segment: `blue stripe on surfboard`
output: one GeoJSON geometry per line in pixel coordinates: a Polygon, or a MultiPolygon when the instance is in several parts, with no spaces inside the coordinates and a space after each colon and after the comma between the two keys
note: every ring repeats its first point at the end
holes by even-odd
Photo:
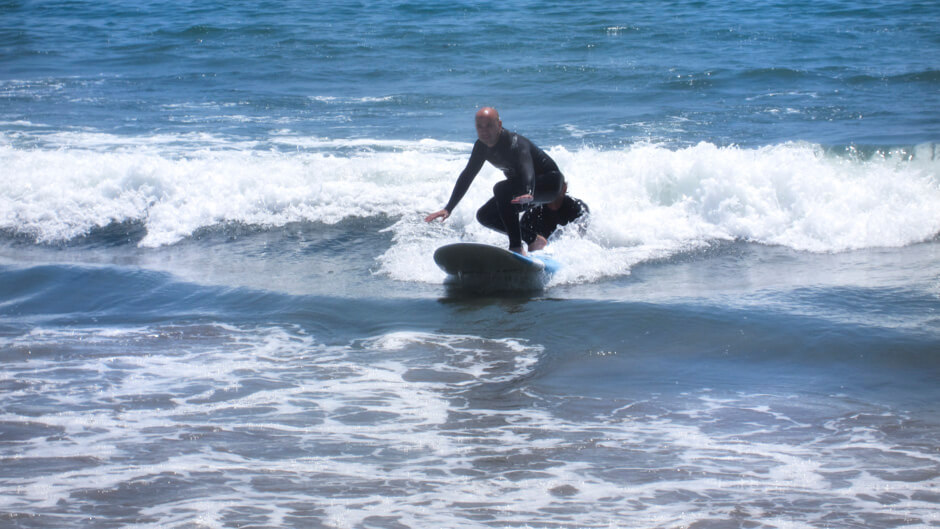
{"type": "Polygon", "coordinates": [[[534,264],[537,266],[540,262],[545,272],[554,273],[558,271],[561,267],[561,263],[549,257],[540,255],[536,256],[535,255],[525,256],[518,254],[514,254],[515,257],[526,262],[534,264]]]}

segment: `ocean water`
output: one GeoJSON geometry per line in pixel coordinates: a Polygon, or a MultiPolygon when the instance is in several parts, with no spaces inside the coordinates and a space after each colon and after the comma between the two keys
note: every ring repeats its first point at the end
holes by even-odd
{"type": "Polygon", "coordinates": [[[940,7],[933,1],[603,2],[116,2],[0,0],[0,526],[14,528],[762,528],[935,528],[940,526],[940,7]],[[473,113],[484,104],[499,108],[504,125],[547,149],[592,212],[589,230],[557,232],[546,251],[566,265],[540,290],[476,293],[449,287],[430,257],[436,247],[453,241],[506,242],[473,219],[501,175],[487,165],[448,222],[427,225],[422,217],[444,205],[474,142],[473,113]]]}

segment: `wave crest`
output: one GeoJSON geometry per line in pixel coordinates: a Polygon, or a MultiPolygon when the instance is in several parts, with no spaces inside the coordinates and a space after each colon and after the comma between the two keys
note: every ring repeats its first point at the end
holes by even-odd
{"type": "MultiPolygon", "coordinates": [[[[0,164],[10,176],[0,183],[0,230],[41,243],[69,241],[106,226],[124,223],[142,227],[141,247],[172,245],[201,229],[233,223],[275,228],[294,222],[334,223],[350,218],[385,216],[403,219],[390,228],[396,235],[394,244],[434,245],[448,239],[473,239],[501,243],[501,239],[476,225],[474,210],[490,196],[492,185],[503,176],[487,165],[445,227],[425,228],[420,217],[444,204],[468,155],[470,144],[417,141],[413,142],[315,141],[313,148],[295,139],[292,151],[213,147],[192,149],[164,141],[162,150],[135,145],[103,148],[97,135],[87,147],[28,149],[0,142],[0,164]]],[[[676,150],[653,144],[638,144],[616,149],[554,148],[549,151],[567,175],[571,194],[586,201],[593,212],[591,230],[585,235],[567,234],[560,238],[559,251],[589,245],[609,254],[647,255],[637,248],[657,249],[659,256],[720,240],[744,240],[820,253],[874,247],[898,247],[927,240],[940,233],[940,164],[933,144],[903,149],[827,150],[815,144],[791,143],[751,149],[703,144],[676,150]]]]}

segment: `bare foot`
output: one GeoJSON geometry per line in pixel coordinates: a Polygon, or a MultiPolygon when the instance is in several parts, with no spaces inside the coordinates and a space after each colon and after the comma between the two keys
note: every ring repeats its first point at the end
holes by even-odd
{"type": "Polygon", "coordinates": [[[538,251],[545,248],[547,245],[547,240],[543,237],[540,234],[532,243],[528,245],[528,251],[531,252],[538,251]]]}

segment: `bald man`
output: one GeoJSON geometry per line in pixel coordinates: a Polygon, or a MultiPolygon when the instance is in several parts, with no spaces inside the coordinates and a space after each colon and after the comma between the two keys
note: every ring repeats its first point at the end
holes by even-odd
{"type": "Polygon", "coordinates": [[[503,128],[496,109],[484,107],[475,114],[475,124],[478,138],[473,147],[468,163],[459,176],[447,205],[442,209],[427,216],[424,221],[429,222],[439,218],[446,220],[465,194],[485,162],[489,162],[504,173],[506,179],[499,182],[493,188],[494,196],[477,211],[477,220],[485,226],[509,236],[509,250],[525,255],[519,219],[519,214],[532,205],[554,202],[563,193],[564,177],[553,160],[544,152],[524,137],[503,128]]]}

